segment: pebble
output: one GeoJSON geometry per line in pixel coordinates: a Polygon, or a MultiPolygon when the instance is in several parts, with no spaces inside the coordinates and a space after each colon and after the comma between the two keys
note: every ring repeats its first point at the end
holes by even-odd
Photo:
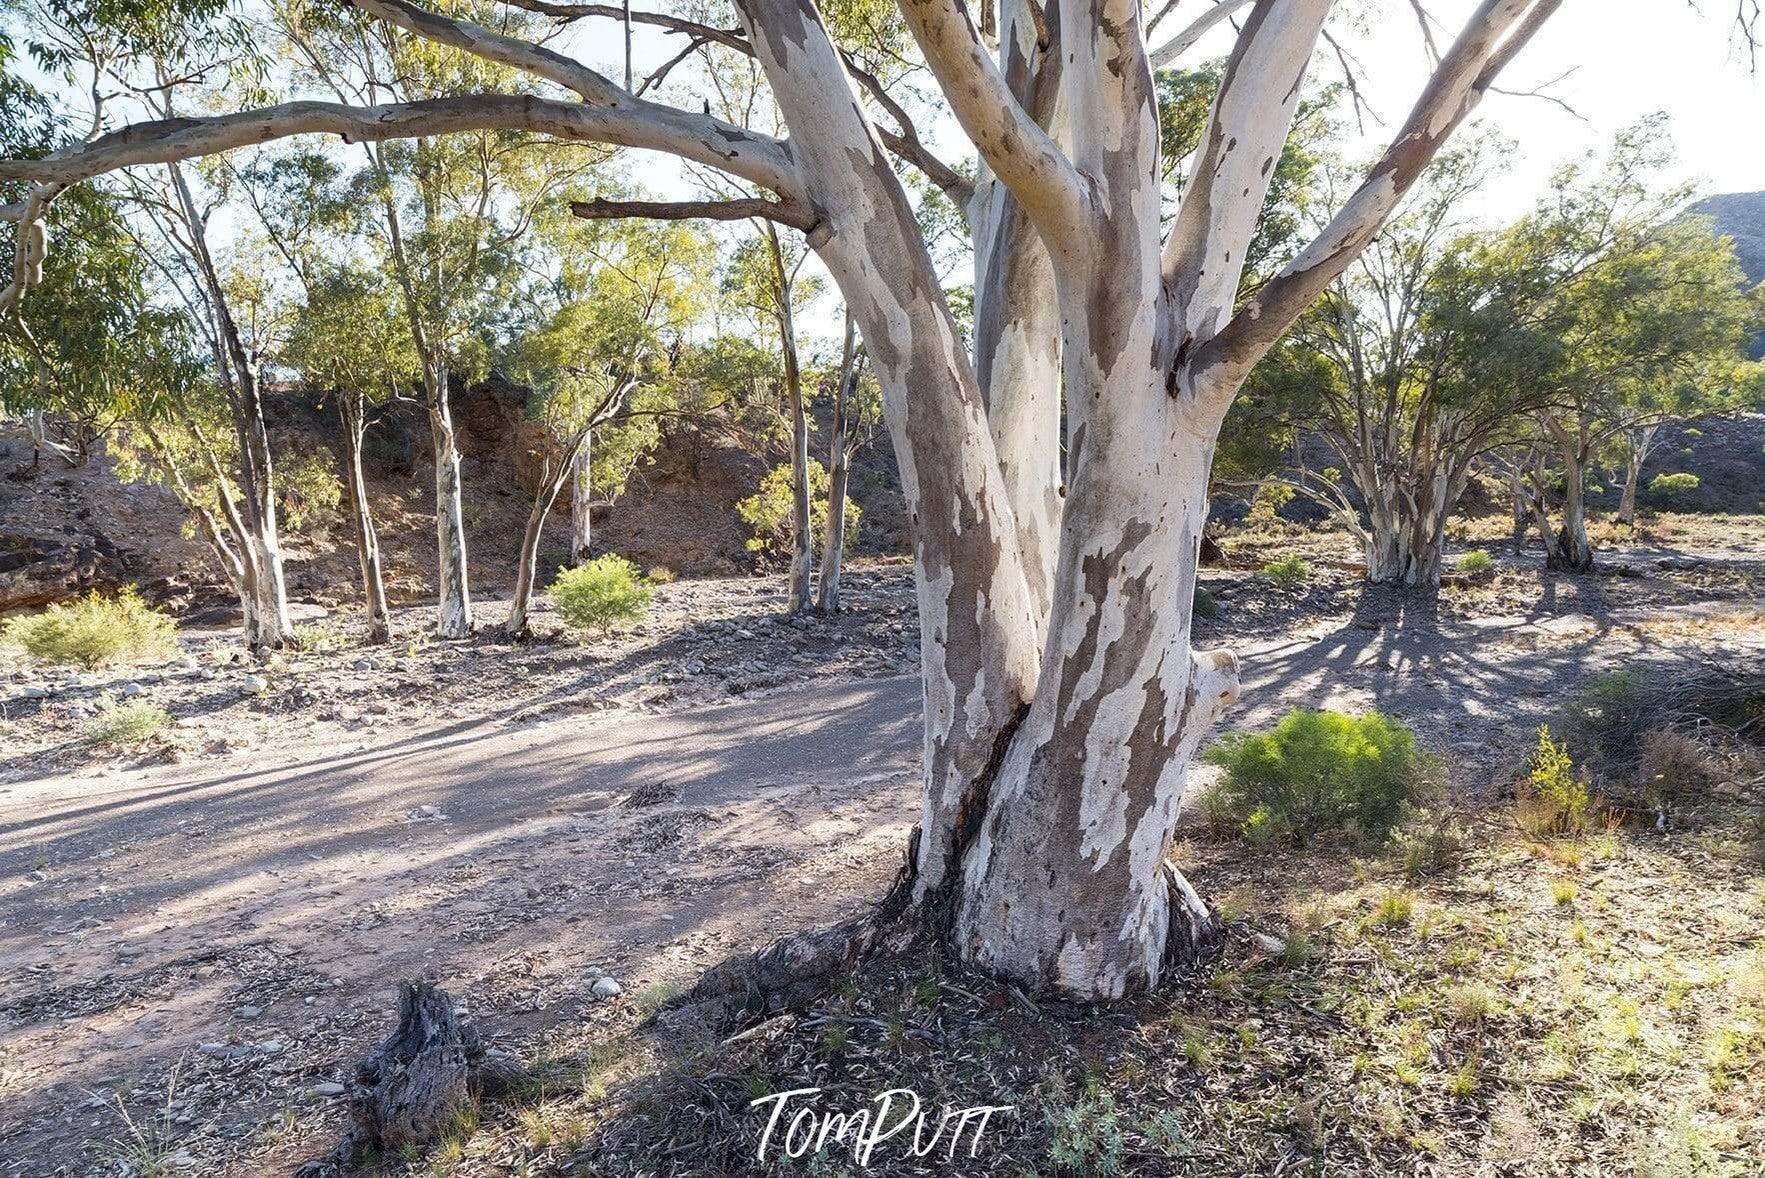
{"type": "Polygon", "coordinates": [[[409,812],[409,817],[413,820],[438,820],[445,819],[445,814],[437,807],[430,805],[422,805],[409,812]]]}
{"type": "Polygon", "coordinates": [[[591,995],[598,1000],[602,1000],[614,997],[622,993],[622,986],[610,976],[601,976],[594,981],[591,988],[591,995]]]}
{"type": "Polygon", "coordinates": [[[248,693],[259,694],[269,691],[269,681],[264,676],[253,674],[244,677],[241,682],[242,690],[248,693]]]}
{"type": "Polygon", "coordinates": [[[27,685],[22,690],[22,699],[41,699],[48,698],[52,693],[51,689],[45,687],[33,685],[27,685]]]}
{"type": "Polygon", "coordinates": [[[136,682],[130,682],[123,685],[119,693],[124,697],[136,697],[144,694],[144,689],[140,683],[136,682]]]}
{"type": "Polygon", "coordinates": [[[341,1083],[333,1081],[326,1081],[314,1085],[308,1090],[310,1094],[316,1097],[333,1097],[342,1095],[345,1091],[345,1086],[341,1083]]]}
{"type": "Polygon", "coordinates": [[[242,1019],[247,1020],[256,1020],[261,1014],[261,1008],[251,1005],[245,1005],[239,1007],[237,1011],[237,1016],[242,1019]]]}
{"type": "Polygon", "coordinates": [[[354,661],[352,665],[353,669],[358,672],[374,671],[380,669],[381,664],[375,659],[371,657],[363,657],[354,661]]]}

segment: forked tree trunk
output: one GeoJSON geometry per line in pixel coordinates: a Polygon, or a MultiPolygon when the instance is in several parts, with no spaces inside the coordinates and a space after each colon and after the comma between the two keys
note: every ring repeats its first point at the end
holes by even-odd
{"type": "Polygon", "coordinates": [[[437,636],[448,640],[469,637],[474,626],[470,596],[465,529],[463,519],[461,465],[449,403],[446,367],[437,357],[425,357],[425,380],[434,462],[435,497],[438,550],[438,597],[437,636]]]}
{"type": "Polygon", "coordinates": [[[1625,431],[1626,453],[1626,476],[1616,521],[1623,524],[1634,524],[1636,517],[1638,494],[1642,470],[1660,427],[1654,425],[1625,431]]]}
{"type": "Polygon", "coordinates": [[[592,488],[590,473],[592,462],[592,433],[585,435],[575,458],[570,477],[571,499],[570,563],[574,566],[584,564],[590,557],[592,534],[591,506],[592,488]]]}
{"type": "Polygon", "coordinates": [[[578,457],[585,450],[588,431],[584,429],[570,438],[559,457],[542,468],[541,477],[525,526],[522,544],[518,556],[516,585],[512,594],[506,632],[512,638],[525,637],[528,631],[528,614],[536,580],[538,551],[543,537],[544,525],[564,484],[576,475],[578,457]]]}
{"type": "Polygon", "coordinates": [[[845,536],[846,495],[849,482],[850,445],[849,438],[850,427],[849,414],[859,376],[859,358],[856,347],[856,324],[849,314],[846,321],[842,366],[835,394],[831,427],[830,458],[830,484],[827,532],[817,584],[817,607],[821,612],[831,614],[840,611],[840,582],[845,536]]]}
{"type": "Polygon", "coordinates": [[[390,641],[390,623],[379,544],[367,493],[362,454],[366,423],[365,406],[360,396],[346,391],[338,395],[343,424],[343,460],[345,489],[351,511],[363,588],[368,642],[378,644],[390,641]]]}

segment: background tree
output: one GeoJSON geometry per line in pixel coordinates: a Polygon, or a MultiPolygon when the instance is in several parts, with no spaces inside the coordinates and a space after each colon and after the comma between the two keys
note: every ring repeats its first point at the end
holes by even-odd
{"type": "Polygon", "coordinates": [[[1591,569],[1594,558],[1586,527],[1587,473],[1608,440],[1682,416],[1721,411],[1751,399],[1745,351],[1750,333],[1760,321],[1760,304],[1746,293],[1731,242],[1714,238],[1706,221],[1681,217],[1692,191],[1660,180],[1671,159],[1671,146],[1660,120],[1649,120],[1620,134],[1602,168],[1577,163],[1560,169],[1538,209],[1489,245],[1477,262],[1500,276],[1496,297],[1507,305],[1514,328],[1501,334],[1502,346],[1522,348],[1526,363],[1509,366],[1515,392],[1537,406],[1532,413],[1542,443],[1530,474],[1548,566],[1579,570],[1591,569]],[[1546,509],[1554,473],[1562,483],[1562,525],[1552,530],[1546,509]]]}

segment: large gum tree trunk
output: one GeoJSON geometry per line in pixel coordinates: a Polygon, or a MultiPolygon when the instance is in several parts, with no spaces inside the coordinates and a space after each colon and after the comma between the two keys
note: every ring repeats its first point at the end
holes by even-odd
{"type": "Polygon", "coordinates": [[[425,363],[425,379],[434,465],[436,518],[438,546],[438,597],[437,636],[448,640],[470,636],[474,625],[469,589],[466,539],[463,518],[461,464],[449,403],[446,366],[431,356],[425,363]]]}
{"type": "Polygon", "coordinates": [[[1549,566],[1577,572],[1590,571],[1594,566],[1594,554],[1586,529],[1585,480],[1585,457],[1577,453],[1565,454],[1565,489],[1562,526],[1551,558],[1556,562],[1549,566]]]}
{"type": "Polygon", "coordinates": [[[345,489],[351,512],[364,596],[368,642],[376,644],[389,642],[391,635],[380,548],[367,493],[362,454],[366,423],[365,406],[358,396],[345,392],[340,394],[340,404],[343,421],[343,459],[345,489]]]}

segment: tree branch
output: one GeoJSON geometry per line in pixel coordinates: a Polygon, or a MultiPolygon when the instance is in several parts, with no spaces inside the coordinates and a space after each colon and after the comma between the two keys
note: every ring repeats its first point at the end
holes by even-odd
{"type": "Polygon", "coordinates": [[[1005,184],[1050,244],[1074,241],[1079,228],[1093,219],[1086,183],[1061,148],[1020,104],[983,44],[966,8],[956,0],[900,0],[899,6],[959,123],[995,175],[1005,184]]]}
{"type": "Polygon", "coordinates": [[[1205,375],[1231,390],[1295,320],[1363,250],[1453,132],[1487,92],[1497,76],[1561,4],[1562,0],[1483,0],[1447,53],[1389,148],[1322,233],[1257,294],[1203,350],[1194,364],[1198,380],[1205,375]]]}
{"type": "Polygon", "coordinates": [[[759,218],[778,222],[808,234],[817,227],[818,219],[812,209],[803,203],[774,201],[758,198],[670,201],[596,199],[570,202],[573,216],[587,220],[634,219],[682,220],[701,219],[729,221],[759,218]]]}
{"type": "Polygon", "coordinates": [[[598,72],[551,49],[489,30],[472,22],[452,19],[403,0],[346,0],[352,6],[370,16],[432,41],[451,46],[473,55],[518,69],[565,87],[597,106],[619,108],[634,99],[598,72]]]}
{"type": "Polygon", "coordinates": [[[1215,5],[1199,15],[1185,28],[1148,55],[1153,70],[1166,68],[1175,62],[1214,27],[1237,11],[1249,5],[1253,0],[1216,0],[1215,5]]]}
{"type": "Polygon", "coordinates": [[[485,130],[525,130],[566,139],[668,152],[719,169],[791,199],[799,196],[799,177],[786,143],[705,117],[642,101],[619,110],[531,96],[472,95],[369,106],[302,101],[208,118],[179,118],[138,123],[38,159],[0,161],[0,180],[33,180],[71,184],[120,168],[203,156],[300,134],[335,134],[349,141],[373,141],[485,130]]]}
{"type": "Polygon", "coordinates": [[[1163,268],[1174,314],[1181,316],[1176,337],[1179,351],[1190,341],[1205,342],[1222,326],[1232,303],[1268,185],[1290,129],[1304,75],[1333,0],[1264,0],[1250,13],[1224,73],[1164,253],[1163,268]]]}

